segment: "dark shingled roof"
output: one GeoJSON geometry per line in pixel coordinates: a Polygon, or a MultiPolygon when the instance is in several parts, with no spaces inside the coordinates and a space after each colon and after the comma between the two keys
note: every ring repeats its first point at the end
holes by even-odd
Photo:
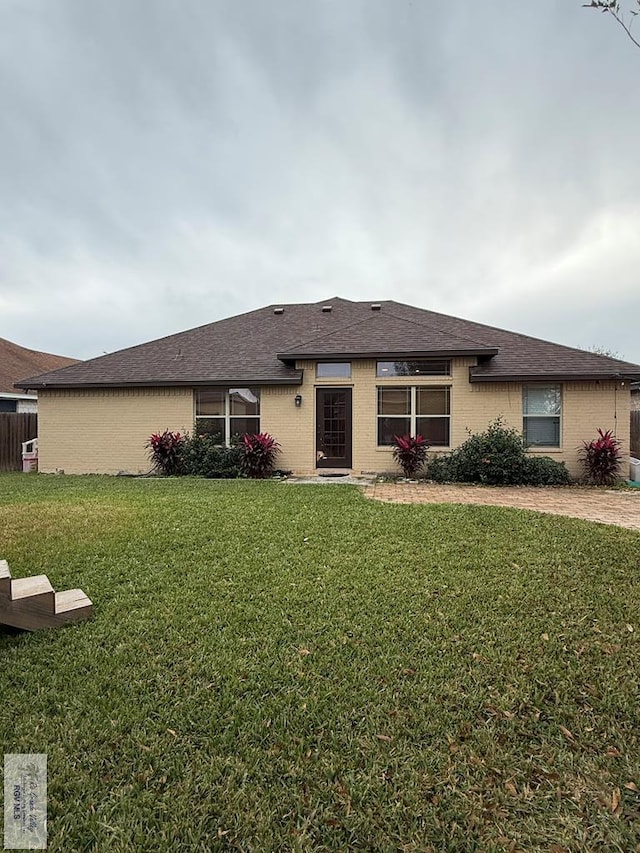
{"type": "Polygon", "coordinates": [[[14,385],[21,377],[27,374],[40,373],[44,371],[52,371],[64,366],[76,363],[75,359],[26,348],[0,337],[0,392],[17,393],[14,385]]]}
{"type": "Polygon", "coordinates": [[[396,302],[354,302],[336,297],[319,303],[273,305],[18,382],[16,387],[33,389],[112,386],[299,384],[303,374],[293,366],[297,358],[398,357],[477,355],[480,364],[470,370],[470,381],[601,379],[617,377],[640,379],[640,366],[396,302]],[[372,304],[379,304],[380,310],[372,310],[372,304]]]}

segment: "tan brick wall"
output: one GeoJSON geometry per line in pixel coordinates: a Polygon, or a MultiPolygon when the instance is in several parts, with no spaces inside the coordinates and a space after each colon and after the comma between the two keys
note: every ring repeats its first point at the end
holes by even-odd
{"type": "Polygon", "coordinates": [[[629,384],[613,381],[602,381],[598,382],[572,382],[563,384],[562,450],[561,454],[548,453],[554,458],[564,459],[572,475],[579,476],[582,471],[577,459],[579,448],[584,440],[590,440],[597,437],[597,429],[611,430],[622,443],[622,449],[624,456],[622,469],[625,474],[629,468],[628,462],[630,435],[630,395],[629,384]]]}
{"type": "MultiPolygon", "coordinates": [[[[191,431],[194,413],[192,388],[97,390],[93,391],[41,391],[39,397],[40,470],[47,472],[88,473],[144,472],[150,467],[144,445],[150,433],[166,429],[191,431]]],[[[316,379],[313,362],[298,362],[305,374],[302,386],[269,386],[261,389],[261,429],[275,436],[283,448],[278,466],[299,473],[315,473],[315,388],[320,386],[353,388],[353,471],[359,473],[397,471],[389,448],[376,448],[377,386],[417,385],[415,377],[381,380],[375,376],[375,360],[353,361],[351,379],[316,379]],[[304,398],[298,409],[293,401],[298,393],[304,398]]],[[[563,383],[562,448],[531,451],[565,461],[573,476],[580,475],[576,449],[583,440],[594,438],[598,427],[615,431],[628,455],[630,394],[627,384],[605,382],[563,383]]],[[[452,376],[423,379],[420,384],[451,386],[451,446],[460,445],[471,432],[481,431],[500,414],[510,426],[522,430],[522,387],[519,383],[469,384],[468,371],[474,359],[453,359],[452,376]]],[[[430,452],[447,452],[446,447],[430,452]]]]}
{"type": "Polygon", "coordinates": [[[261,391],[261,414],[260,429],[274,436],[281,445],[282,451],[276,466],[284,470],[293,470],[297,472],[308,472],[313,470],[315,466],[314,450],[315,442],[315,417],[313,401],[313,385],[309,383],[306,370],[304,386],[277,386],[263,387],[261,391]],[[298,409],[294,403],[296,394],[301,394],[303,398],[302,404],[298,409]]]}
{"type": "Polygon", "coordinates": [[[145,443],[152,433],[169,429],[173,431],[190,431],[193,423],[193,391],[189,388],[129,389],[40,391],[38,396],[39,470],[48,473],[63,471],[67,473],[141,473],[150,469],[145,443]]]}
{"type": "MultiPolygon", "coordinates": [[[[315,387],[352,387],[353,393],[353,472],[397,472],[391,449],[376,447],[376,430],[377,386],[417,385],[415,377],[382,380],[376,377],[375,360],[352,361],[352,377],[348,379],[316,379],[313,362],[298,362],[297,367],[304,370],[304,381],[301,387],[263,389],[261,428],[275,436],[283,446],[280,466],[300,473],[313,473],[315,469],[315,387]],[[297,410],[293,401],[297,392],[303,396],[302,406],[297,410]]],[[[582,473],[577,458],[577,448],[583,440],[595,437],[597,428],[612,429],[623,442],[624,452],[628,453],[630,400],[628,387],[614,381],[563,383],[563,411],[561,421],[561,447],[531,451],[566,463],[572,475],[576,477],[582,473]]],[[[522,385],[518,383],[468,383],[469,367],[475,364],[475,358],[453,359],[451,377],[435,377],[421,380],[420,384],[451,387],[451,447],[459,446],[471,433],[483,430],[500,414],[508,425],[523,430],[522,385]]],[[[432,453],[447,452],[450,448],[433,448],[432,453]]]]}

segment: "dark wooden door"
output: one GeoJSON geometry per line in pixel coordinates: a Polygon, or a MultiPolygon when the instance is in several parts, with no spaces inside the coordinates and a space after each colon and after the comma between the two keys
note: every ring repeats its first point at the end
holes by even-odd
{"type": "Polygon", "coordinates": [[[318,468],[351,468],[352,462],[352,388],[316,388],[316,464],[318,468]]]}

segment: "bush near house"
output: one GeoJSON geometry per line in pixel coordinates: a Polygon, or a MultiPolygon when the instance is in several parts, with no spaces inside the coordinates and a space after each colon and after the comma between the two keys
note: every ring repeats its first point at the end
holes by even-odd
{"type": "Polygon", "coordinates": [[[393,452],[394,460],[398,463],[407,479],[415,477],[424,466],[427,456],[427,451],[429,446],[422,435],[418,435],[414,437],[410,435],[400,436],[395,435],[393,439],[395,444],[393,452]]]}
{"type": "Polygon", "coordinates": [[[229,448],[220,442],[218,436],[207,434],[194,434],[186,440],[182,449],[181,460],[181,473],[192,476],[208,478],[225,479],[235,479],[242,475],[240,464],[242,456],[242,448],[235,442],[229,448]]]}
{"type": "Polygon", "coordinates": [[[242,454],[240,460],[240,466],[243,473],[251,479],[263,479],[270,476],[274,472],[276,457],[281,451],[279,443],[267,433],[253,434],[247,434],[241,437],[240,446],[242,454]]]}
{"type": "Polygon", "coordinates": [[[155,472],[165,476],[172,476],[181,473],[181,456],[186,437],[179,433],[166,430],[164,432],[151,435],[146,445],[149,450],[149,456],[155,472]]]}
{"type": "Polygon", "coordinates": [[[433,458],[427,466],[427,476],[437,482],[464,482],[491,485],[565,485],[571,480],[564,464],[547,457],[530,457],[525,454],[527,446],[521,433],[516,429],[506,427],[503,419],[499,417],[491,423],[485,432],[472,435],[459,447],[447,455],[433,458]]]}
{"type": "Polygon", "coordinates": [[[620,477],[621,459],[621,443],[613,434],[611,430],[604,432],[598,428],[598,438],[589,442],[585,441],[580,449],[579,458],[588,479],[595,485],[614,485],[620,477]]]}
{"type": "Polygon", "coordinates": [[[273,437],[266,433],[236,436],[229,447],[222,444],[220,434],[200,433],[190,436],[166,430],[162,433],[153,434],[147,442],[154,471],[165,476],[188,475],[208,478],[231,479],[242,477],[261,479],[271,476],[274,471],[276,457],[280,452],[280,445],[273,437]]]}

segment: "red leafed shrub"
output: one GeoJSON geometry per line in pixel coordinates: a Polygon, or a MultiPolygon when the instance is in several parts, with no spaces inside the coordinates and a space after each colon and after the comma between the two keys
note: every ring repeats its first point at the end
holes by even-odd
{"type": "Polygon", "coordinates": [[[149,450],[149,456],[155,471],[166,476],[172,476],[180,473],[181,465],[181,456],[186,437],[178,432],[174,433],[168,430],[161,433],[151,435],[146,445],[149,450]]]}
{"type": "Polygon", "coordinates": [[[274,469],[276,457],[281,451],[279,443],[270,435],[266,433],[246,434],[242,436],[240,443],[242,454],[240,461],[240,469],[247,477],[261,479],[270,476],[274,469]]]}
{"type": "Polygon", "coordinates": [[[427,451],[429,446],[422,435],[418,435],[414,437],[407,435],[401,437],[396,435],[393,440],[395,444],[393,452],[393,457],[402,469],[405,476],[408,479],[415,477],[426,461],[427,451]]]}
{"type": "Polygon", "coordinates": [[[580,449],[579,459],[589,479],[597,485],[614,485],[620,477],[621,459],[621,442],[614,437],[611,430],[604,432],[598,428],[599,437],[589,442],[585,441],[580,449]]]}

